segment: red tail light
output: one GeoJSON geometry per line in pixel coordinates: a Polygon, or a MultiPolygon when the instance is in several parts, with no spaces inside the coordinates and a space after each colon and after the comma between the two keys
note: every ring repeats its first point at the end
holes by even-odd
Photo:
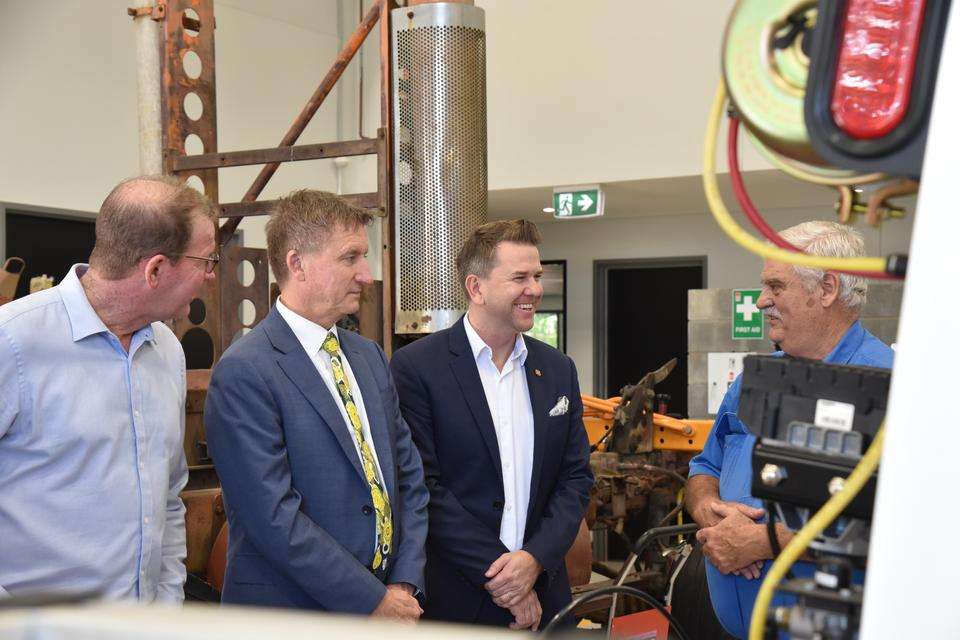
{"type": "Polygon", "coordinates": [[[842,30],[842,39],[831,103],[831,111],[836,125],[850,137],[858,139],[870,139],[884,136],[896,128],[907,112],[923,18],[925,0],[849,0],[842,30]]]}

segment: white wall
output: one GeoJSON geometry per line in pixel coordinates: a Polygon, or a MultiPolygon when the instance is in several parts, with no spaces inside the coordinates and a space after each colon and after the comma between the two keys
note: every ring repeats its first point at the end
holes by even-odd
{"type": "MultiPolygon", "coordinates": [[[[613,0],[476,0],[486,12],[489,153],[489,182],[491,189],[606,182],[699,174],[705,118],[720,76],[720,50],[724,27],[735,1],[660,2],[613,0]]],[[[750,151],[743,160],[748,171],[764,166],[750,151]]]]}
{"type": "MultiPolygon", "coordinates": [[[[692,215],[646,216],[634,218],[572,220],[537,223],[543,237],[541,257],[548,260],[567,259],[567,352],[577,365],[581,387],[584,393],[593,393],[593,323],[593,264],[594,260],[707,256],[707,288],[749,287],[758,285],[762,260],[733,244],[716,225],[708,213],[692,215]]],[[[859,223],[856,227],[864,233],[867,253],[872,256],[908,251],[911,219],[903,220],[888,222],[878,231],[859,223]]],[[[808,210],[776,210],[764,212],[771,224],[778,230],[809,219],[835,219],[831,212],[808,210]]]]}

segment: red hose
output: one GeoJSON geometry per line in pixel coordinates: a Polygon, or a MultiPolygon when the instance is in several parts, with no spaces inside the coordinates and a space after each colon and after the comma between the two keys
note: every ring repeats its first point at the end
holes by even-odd
{"type": "MultiPolygon", "coordinates": [[[[729,120],[727,152],[730,176],[735,197],[744,213],[756,230],[769,241],[783,249],[800,253],[799,249],[785,240],[766,221],[754,205],[747,192],[739,166],[738,137],[739,126],[740,122],[736,117],[730,116],[729,120]]],[[[831,270],[837,272],[871,279],[892,280],[902,279],[889,273],[840,270],[831,270]]]]}

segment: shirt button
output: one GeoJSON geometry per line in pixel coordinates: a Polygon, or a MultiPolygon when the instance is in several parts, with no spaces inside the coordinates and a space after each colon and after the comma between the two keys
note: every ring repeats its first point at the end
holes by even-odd
{"type": "Polygon", "coordinates": [[[364,505],[362,508],[362,513],[365,515],[370,515],[374,512],[372,507],[368,505],[364,505]]]}
{"type": "Polygon", "coordinates": [[[144,464],[141,460],[141,462],[139,462],[139,468],[142,469],[144,468],[144,464]]]}
{"type": "Polygon", "coordinates": [[[140,575],[143,576],[144,576],[146,572],[142,569],[140,572],[140,575]]]}
{"type": "Polygon", "coordinates": [[[147,524],[149,523],[149,517],[144,517],[143,520],[144,523],[147,524]]]}
{"type": "Polygon", "coordinates": [[[512,506],[511,504],[507,504],[505,508],[506,511],[510,511],[512,510],[512,506]]]}
{"type": "Polygon", "coordinates": [[[510,469],[511,467],[511,463],[508,461],[504,463],[504,467],[507,469],[510,469]]]}
{"type": "Polygon", "coordinates": [[[139,418],[140,417],[140,413],[139,411],[135,411],[134,413],[135,417],[139,418]]]}

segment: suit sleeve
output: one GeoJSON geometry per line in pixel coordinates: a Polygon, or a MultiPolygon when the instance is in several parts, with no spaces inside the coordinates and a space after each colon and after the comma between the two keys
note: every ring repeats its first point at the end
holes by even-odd
{"type": "Polygon", "coordinates": [[[581,521],[585,514],[594,480],[589,463],[589,443],[583,421],[583,408],[575,365],[568,357],[571,378],[570,385],[571,392],[567,439],[559,474],[552,494],[548,499],[541,519],[536,523],[523,548],[537,559],[551,578],[561,566],[577,535],[581,521]]]}
{"type": "Polygon", "coordinates": [[[205,407],[206,435],[227,502],[244,528],[250,542],[274,568],[296,584],[324,608],[348,613],[367,614],[373,611],[383,598],[386,588],[345,549],[323,529],[300,510],[301,496],[293,486],[282,428],[282,418],[273,395],[254,364],[237,358],[228,358],[219,361],[212,375],[205,407]]]}
{"type": "Polygon", "coordinates": [[[377,344],[377,349],[388,384],[387,397],[392,410],[388,418],[393,422],[395,435],[394,450],[397,467],[399,502],[393,511],[399,516],[399,543],[394,560],[387,579],[387,583],[407,583],[416,587],[420,592],[424,591],[425,546],[428,528],[427,513],[429,493],[424,482],[424,474],[420,456],[412,439],[411,432],[400,411],[398,396],[384,353],[377,344]]]}
{"type": "Polygon", "coordinates": [[[430,493],[429,512],[429,538],[432,551],[440,555],[446,562],[455,567],[473,584],[481,589],[488,580],[483,574],[500,555],[508,552],[498,535],[463,507],[455,495],[444,487],[434,443],[434,423],[430,397],[413,363],[403,350],[394,353],[391,364],[399,395],[400,410],[409,426],[422,460],[426,485],[430,493]]]}

